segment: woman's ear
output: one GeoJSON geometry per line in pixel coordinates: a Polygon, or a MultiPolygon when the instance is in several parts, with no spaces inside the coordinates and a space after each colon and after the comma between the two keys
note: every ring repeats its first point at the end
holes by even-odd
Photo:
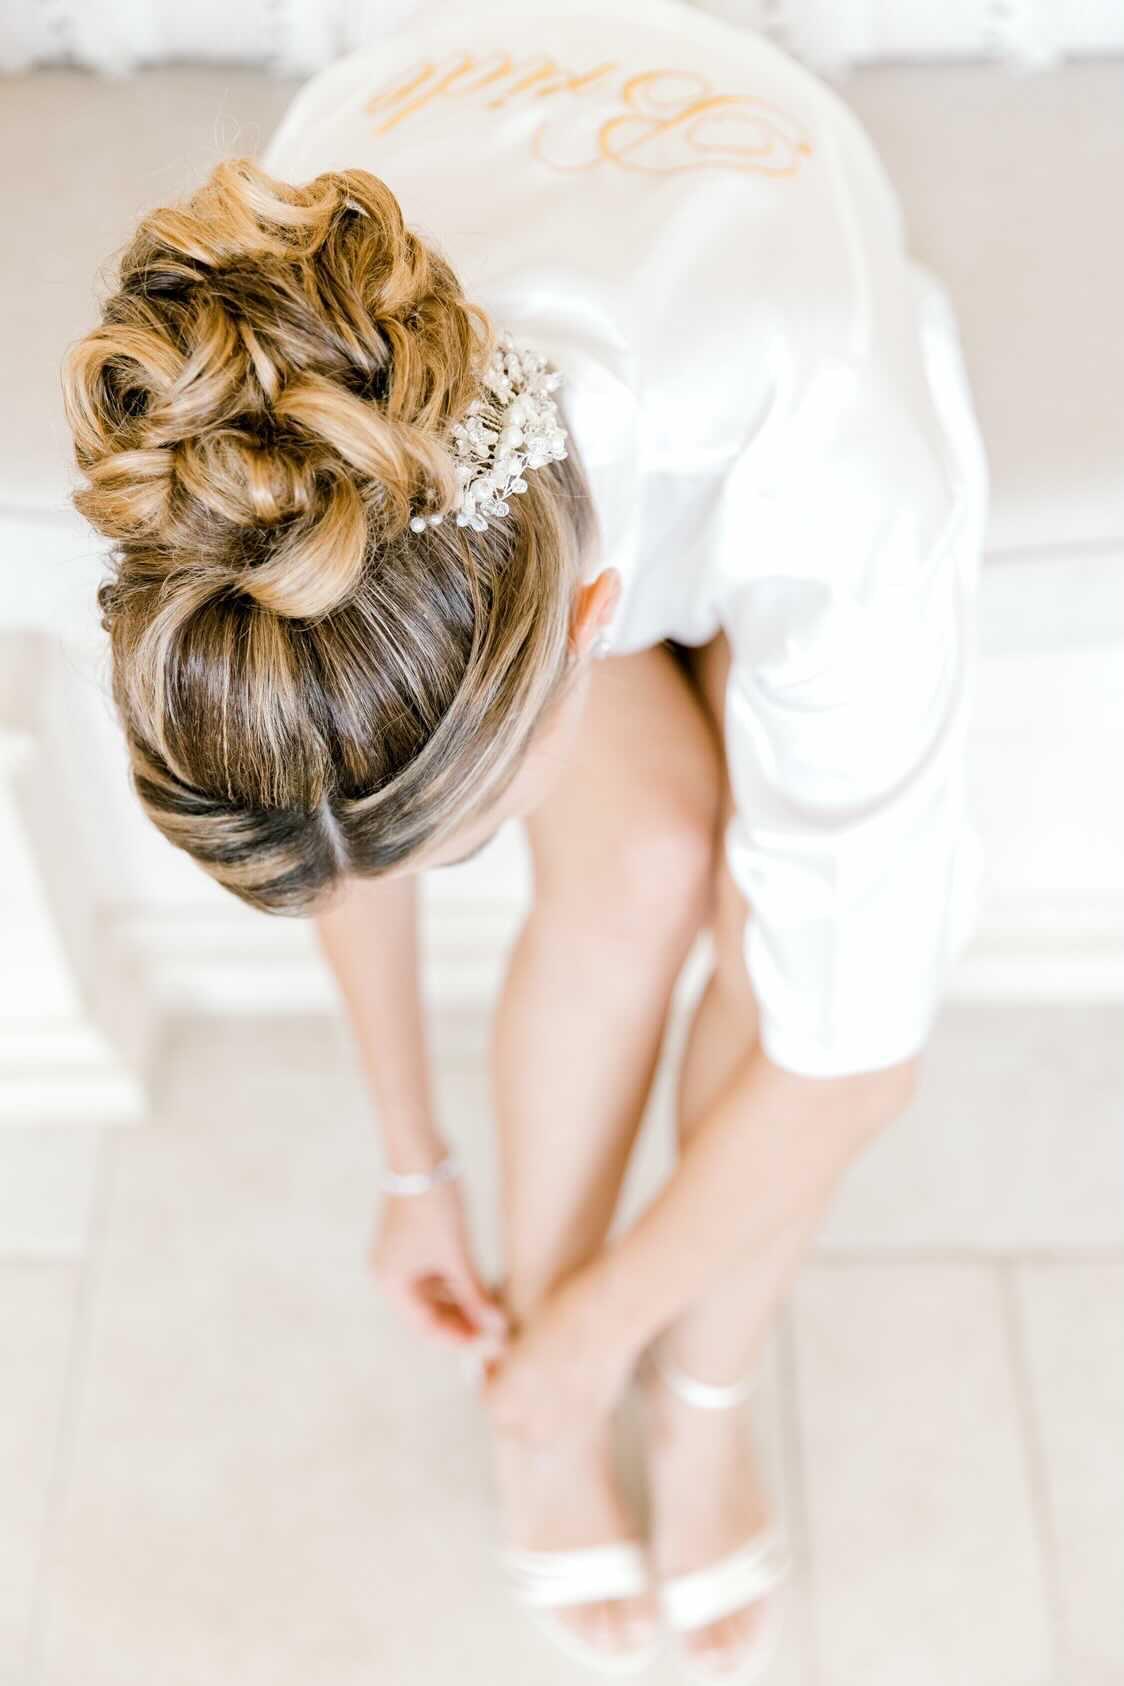
{"type": "Polygon", "coordinates": [[[576,657],[582,656],[597,634],[609,625],[618,607],[621,593],[621,577],[617,568],[604,569],[593,581],[579,587],[575,596],[571,622],[571,643],[576,657]]]}

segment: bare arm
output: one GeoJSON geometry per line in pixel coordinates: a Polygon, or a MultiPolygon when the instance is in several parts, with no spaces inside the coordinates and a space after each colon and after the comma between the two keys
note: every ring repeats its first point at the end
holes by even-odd
{"type": "MultiPolygon", "coordinates": [[[[385,1162],[392,1171],[406,1172],[430,1170],[443,1158],[447,1146],[434,1110],[420,981],[417,874],[349,882],[330,910],[316,918],[318,939],[338,983],[375,1107],[385,1162]]],[[[476,1271],[460,1187],[453,1182],[440,1184],[422,1194],[383,1200],[371,1261],[384,1291],[411,1322],[432,1337],[455,1346],[485,1334],[500,1335],[505,1318],[476,1271]]]]}
{"type": "Polygon", "coordinates": [[[714,1098],[708,1115],[683,1151],[676,1171],[632,1228],[590,1265],[588,1289],[618,1338],[632,1342],[634,1354],[720,1278],[724,1270],[750,1250],[761,1247],[809,1208],[821,1209],[856,1150],[856,1143],[870,1138],[906,1105],[919,1065],[918,1056],[873,1072],[825,1078],[806,1077],[776,1066],[758,1045],[749,1051],[714,1098]],[[762,1191],[760,1198],[731,1198],[730,1190],[762,1191]]]}
{"type": "Polygon", "coordinates": [[[352,879],[331,910],[316,917],[317,936],[338,984],[376,1110],[386,1163],[394,1171],[427,1170],[441,1158],[446,1148],[435,1116],[429,1074],[424,1015],[421,998],[418,929],[418,877],[407,874],[389,879],[352,879]]]}
{"type": "Polygon", "coordinates": [[[486,1397],[497,1420],[529,1438],[547,1440],[611,1407],[644,1346],[754,1248],[761,1248],[800,1212],[821,1208],[858,1141],[870,1137],[906,1103],[919,1063],[917,1056],[881,1071],[836,1077],[810,1078],[779,1068],[756,1045],[735,1067],[684,1150],[677,1169],[635,1224],[553,1292],[490,1378],[486,1397]]]}

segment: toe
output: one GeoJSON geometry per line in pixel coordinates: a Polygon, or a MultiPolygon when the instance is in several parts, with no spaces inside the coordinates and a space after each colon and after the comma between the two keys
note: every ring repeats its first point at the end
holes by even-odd
{"type": "Polygon", "coordinates": [[[688,1641],[688,1648],[692,1661],[698,1669],[719,1681],[736,1673],[756,1644],[760,1630],[760,1610],[756,1607],[735,1612],[697,1631],[688,1641]]]}
{"type": "Polygon", "coordinates": [[[655,1632],[653,1616],[641,1600],[613,1600],[576,1607],[560,1615],[582,1643],[613,1656],[623,1655],[644,1649],[651,1642],[655,1632]]]}
{"type": "Polygon", "coordinates": [[[615,1601],[605,1606],[607,1630],[607,1644],[616,1655],[626,1654],[643,1649],[651,1641],[654,1631],[653,1618],[641,1600],[628,1599],[615,1601]]]}
{"type": "Polygon", "coordinates": [[[646,1649],[653,1643],[657,1630],[657,1623],[654,1610],[651,1605],[638,1600],[629,1602],[626,1608],[623,1626],[627,1648],[634,1651],[646,1649]]]}
{"type": "Polygon", "coordinates": [[[621,1650],[621,1632],[619,1620],[619,1612],[611,1602],[603,1602],[593,1606],[594,1622],[592,1642],[598,1650],[610,1655],[615,1655],[621,1650]]]}
{"type": "Polygon", "coordinates": [[[558,1619],[569,1628],[582,1644],[598,1649],[607,1649],[607,1635],[606,1608],[603,1602],[578,1606],[559,1612],[558,1619]]]}

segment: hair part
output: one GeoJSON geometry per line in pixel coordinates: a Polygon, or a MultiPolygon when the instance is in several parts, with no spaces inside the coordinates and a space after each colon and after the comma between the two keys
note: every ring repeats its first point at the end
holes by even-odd
{"type": "Polygon", "coordinates": [[[73,495],[76,508],[113,543],[111,572],[97,592],[136,792],[153,823],[231,892],[267,912],[309,914],[342,877],[375,875],[403,862],[491,804],[514,776],[539,720],[560,695],[568,673],[571,602],[594,519],[576,455],[531,472],[508,514],[481,534],[447,520],[418,534],[409,525],[413,513],[450,510],[457,486],[445,435],[471,403],[496,335],[484,311],[467,301],[446,259],[407,228],[394,194],[364,170],[326,172],[303,186],[287,185],[240,157],[222,162],[186,204],[151,211],[126,247],[99,325],[68,350],[62,386],[83,486],[73,495]]]}

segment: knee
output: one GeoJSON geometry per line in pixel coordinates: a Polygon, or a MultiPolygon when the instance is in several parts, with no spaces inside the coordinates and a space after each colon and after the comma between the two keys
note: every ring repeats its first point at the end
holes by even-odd
{"type": "Polygon", "coordinates": [[[626,841],[600,885],[596,915],[604,931],[622,935],[627,941],[657,945],[688,942],[701,929],[708,915],[713,883],[713,836],[711,828],[687,815],[669,818],[652,828],[638,831],[626,841]]]}
{"type": "Polygon", "coordinates": [[[585,927],[601,942],[619,939],[632,952],[687,945],[709,919],[713,891],[715,840],[710,816],[662,816],[657,823],[636,822],[635,827],[596,860],[577,864],[576,869],[536,871],[535,906],[550,917],[563,919],[571,929],[585,927]]]}

